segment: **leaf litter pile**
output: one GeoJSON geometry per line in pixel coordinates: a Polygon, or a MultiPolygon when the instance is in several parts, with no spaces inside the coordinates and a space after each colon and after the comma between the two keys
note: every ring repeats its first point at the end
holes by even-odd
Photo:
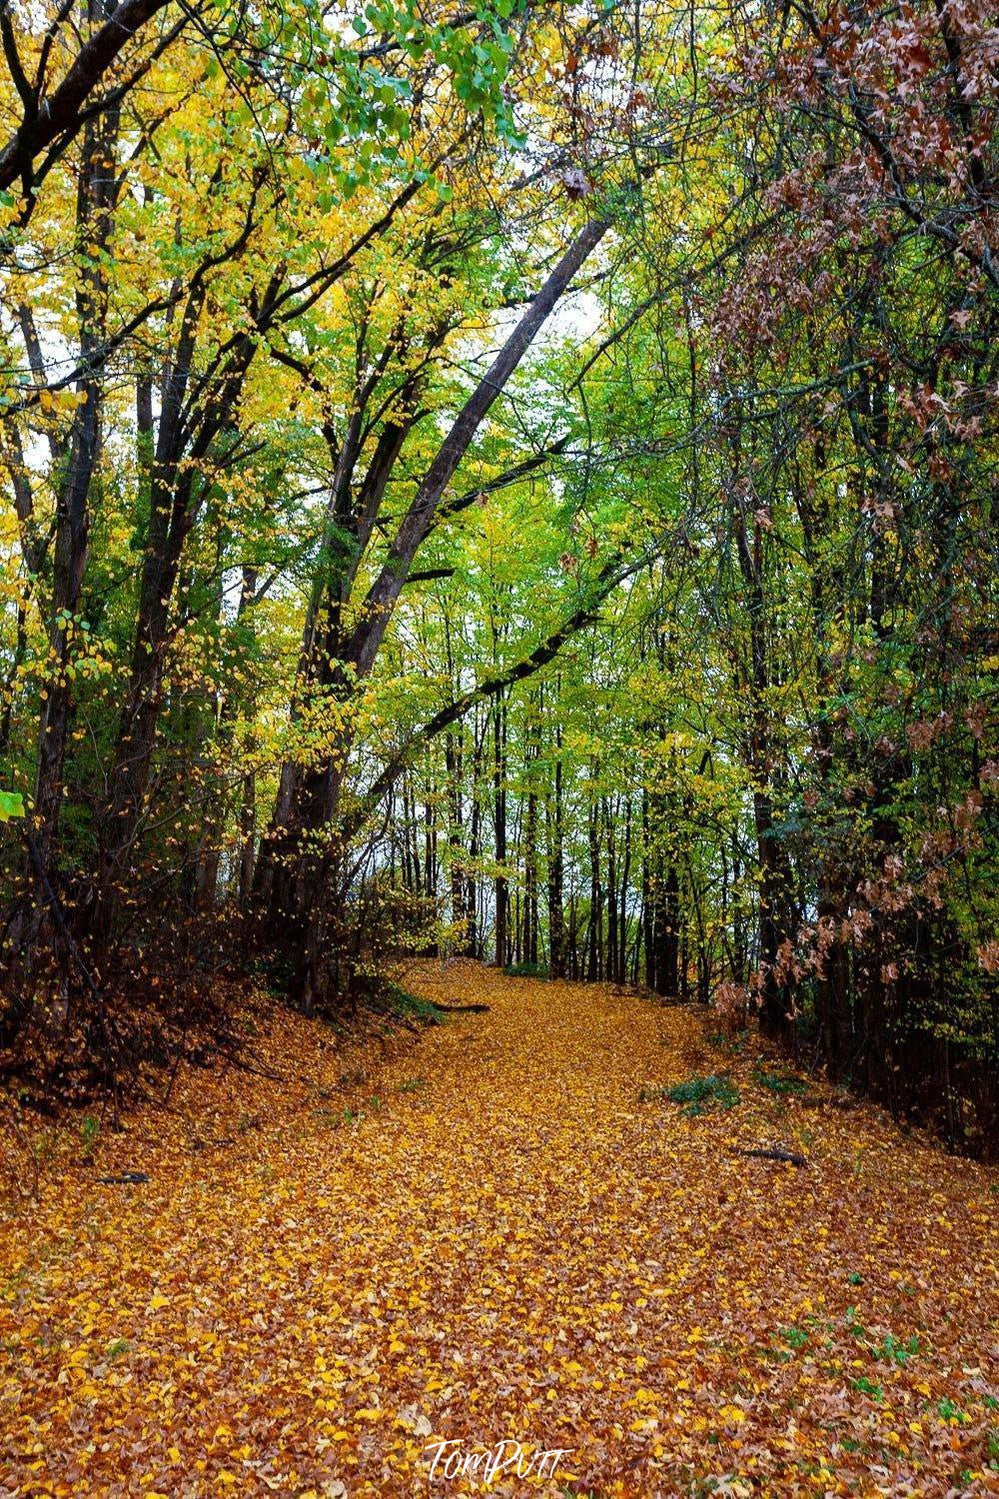
{"type": "Polygon", "coordinates": [[[494,1473],[488,1492],[603,1495],[999,1494],[999,1177],[901,1133],[882,1116],[706,1034],[701,1017],[601,987],[507,978],[471,963],[420,962],[405,976],[408,989],[444,1003],[487,1002],[489,1014],[455,1014],[421,1036],[371,1042],[359,1061],[328,1028],[274,1013],[252,1044],[258,1070],[180,1073],[167,1106],[139,1110],[119,1133],[75,1123],[39,1135],[36,1195],[8,1198],[0,1259],[0,1492],[12,1495],[394,1495],[486,1493],[482,1468],[429,1473],[436,1446],[462,1454],[519,1442],[522,1472],[538,1449],[572,1449],[554,1473],[494,1473]],[[808,1164],[740,1152],[777,1149],[808,1164]]]}

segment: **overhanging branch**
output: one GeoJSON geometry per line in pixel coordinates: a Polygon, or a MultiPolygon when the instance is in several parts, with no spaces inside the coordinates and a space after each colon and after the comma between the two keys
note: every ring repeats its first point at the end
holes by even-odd
{"type": "Polygon", "coordinates": [[[597,609],[622,582],[639,571],[649,562],[649,554],[645,553],[625,566],[621,565],[622,553],[618,550],[604,565],[596,577],[585,601],[532,651],[506,670],[484,680],[440,710],[401,745],[372,783],[354,811],[344,822],[344,839],[354,837],[373,814],[381,800],[423,747],[463,717],[477,702],[496,695],[518,682],[531,677],[553,660],[570,639],[598,619],[597,609]]]}

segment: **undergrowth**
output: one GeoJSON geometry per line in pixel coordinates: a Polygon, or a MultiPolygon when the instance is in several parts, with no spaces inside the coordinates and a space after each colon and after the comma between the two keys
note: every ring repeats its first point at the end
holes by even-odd
{"type": "Polygon", "coordinates": [[[386,988],[377,1002],[373,1002],[372,1007],[401,1020],[431,1026],[442,1024],[445,1019],[445,1014],[439,1007],[430,1001],[407,992],[392,982],[386,988]]]}
{"type": "Polygon", "coordinates": [[[710,1074],[706,1075],[694,1075],[685,1081],[674,1085],[664,1091],[663,1095],[671,1102],[684,1106],[682,1111],[689,1117],[695,1117],[715,1106],[725,1109],[730,1109],[739,1103],[741,1095],[737,1087],[726,1074],[710,1074]]]}

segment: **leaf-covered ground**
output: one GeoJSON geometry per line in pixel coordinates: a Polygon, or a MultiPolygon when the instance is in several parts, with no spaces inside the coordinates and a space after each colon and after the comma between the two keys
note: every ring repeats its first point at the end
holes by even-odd
{"type": "MultiPolygon", "coordinates": [[[[468,1451],[514,1437],[524,1448],[573,1448],[553,1480],[497,1475],[491,1492],[612,1495],[999,1494],[999,1199],[996,1173],[950,1158],[810,1081],[804,1093],[750,1056],[711,1043],[697,1016],[601,988],[508,979],[470,964],[423,963],[406,982],[448,1003],[483,999],[492,1009],[352,1057],[325,1028],[278,1017],[253,1042],[259,1066],[282,1080],[231,1070],[178,1076],[167,1109],[141,1111],[122,1133],[43,1130],[38,1200],[14,1202],[2,1224],[0,1492],[17,1495],[426,1494],[435,1443],[460,1438],[468,1451]],[[740,1103],[674,1104],[659,1090],[690,1076],[729,1073],[740,1103]],[[777,1143],[808,1155],[805,1170],[733,1152],[777,1143]],[[97,1176],[143,1171],[148,1183],[101,1186],[97,1176]]],[[[430,1492],[455,1495],[483,1491],[480,1477],[444,1479],[438,1469],[430,1492]]]]}

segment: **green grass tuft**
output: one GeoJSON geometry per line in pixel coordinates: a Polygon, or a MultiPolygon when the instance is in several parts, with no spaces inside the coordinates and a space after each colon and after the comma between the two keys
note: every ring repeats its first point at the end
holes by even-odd
{"type": "Polygon", "coordinates": [[[385,1008],[387,1012],[402,1019],[413,1020],[429,1026],[442,1024],[446,1017],[445,1013],[430,1001],[408,993],[393,983],[388,989],[385,996],[385,1008]]]}
{"type": "Polygon", "coordinates": [[[673,1103],[684,1105],[684,1113],[689,1117],[695,1117],[714,1105],[724,1109],[729,1109],[738,1104],[741,1096],[738,1089],[726,1074],[710,1074],[706,1075],[696,1075],[668,1089],[665,1096],[673,1103]]]}
{"type": "Polygon", "coordinates": [[[760,1069],[756,1069],[753,1074],[753,1080],[760,1086],[777,1095],[788,1095],[799,1094],[805,1091],[807,1085],[804,1080],[792,1074],[775,1072],[770,1073],[760,1069]]]}

